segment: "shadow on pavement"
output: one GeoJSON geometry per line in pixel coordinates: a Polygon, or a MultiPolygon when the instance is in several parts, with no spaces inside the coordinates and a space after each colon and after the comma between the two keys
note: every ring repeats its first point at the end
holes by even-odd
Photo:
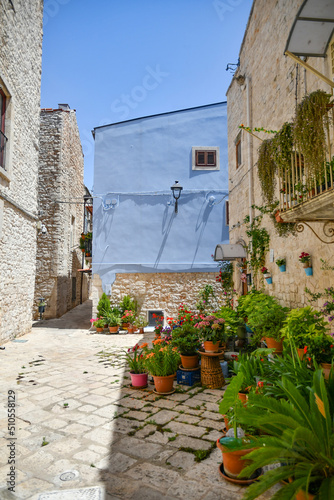
{"type": "Polygon", "coordinates": [[[83,329],[88,330],[91,326],[90,320],[92,317],[92,300],[88,300],[83,303],[77,306],[69,311],[59,318],[48,319],[34,322],[31,328],[46,328],[69,329],[83,329]]]}

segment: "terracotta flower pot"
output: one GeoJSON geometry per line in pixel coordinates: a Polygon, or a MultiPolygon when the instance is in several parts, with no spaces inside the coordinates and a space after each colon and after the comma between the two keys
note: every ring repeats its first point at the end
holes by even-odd
{"type": "Polygon", "coordinates": [[[134,332],[134,327],[131,325],[127,327],[127,330],[129,334],[133,334],[134,332]]]}
{"type": "Polygon", "coordinates": [[[239,392],[238,395],[239,399],[242,401],[244,406],[246,406],[247,405],[248,395],[249,394],[245,393],[239,392]]]}
{"type": "Polygon", "coordinates": [[[198,366],[198,355],[182,355],[181,353],[181,359],[182,367],[188,369],[197,368],[198,366]]]}
{"type": "Polygon", "coordinates": [[[144,334],[144,327],[139,327],[139,334],[144,334]]]}
{"type": "Polygon", "coordinates": [[[298,357],[302,360],[303,359],[305,355],[304,348],[297,348],[298,357]]]}
{"type": "Polygon", "coordinates": [[[315,495],[314,495],[310,493],[306,493],[305,491],[301,490],[296,494],[296,500],[311,500],[315,498],[315,495]]]}
{"type": "Polygon", "coordinates": [[[120,326],[109,326],[109,332],[112,333],[118,333],[119,327],[120,326]]]}
{"type": "Polygon", "coordinates": [[[326,379],[330,378],[329,377],[330,372],[332,365],[333,364],[327,363],[321,363],[321,366],[323,370],[325,380],[326,379]]]}
{"type": "Polygon", "coordinates": [[[122,323],[122,329],[125,330],[127,329],[130,324],[131,323],[125,322],[127,323],[122,323]]]}
{"type": "Polygon", "coordinates": [[[214,343],[210,341],[204,341],[204,350],[207,352],[218,352],[219,350],[219,341],[215,343],[214,343]]]}
{"type": "Polygon", "coordinates": [[[104,331],[104,328],[100,327],[96,327],[96,332],[100,333],[104,331]]]}
{"type": "Polygon", "coordinates": [[[220,437],[217,441],[217,446],[222,452],[224,468],[226,475],[232,478],[237,479],[239,475],[245,467],[252,462],[249,460],[244,460],[242,457],[254,450],[254,448],[244,450],[234,451],[229,451],[220,444],[220,437]]]}
{"type": "Polygon", "coordinates": [[[157,392],[161,394],[168,393],[172,392],[173,388],[173,384],[175,377],[175,372],[174,374],[166,376],[153,376],[155,388],[157,392]]]}
{"type": "Polygon", "coordinates": [[[135,387],[143,387],[147,386],[148,378],[148,373],[144,373],[138,374],[135,373],[130,371],[131,381],[132,386],[135,387]]]}
{"type": "Polygon", "coordinates": [[[266,343],[268,348],[274,348],[276,353],[281,353],[283,349],[283,342],[281,341],[277,341],[274,339],[270,337],[264,337],[264,339],[266,343]]]}

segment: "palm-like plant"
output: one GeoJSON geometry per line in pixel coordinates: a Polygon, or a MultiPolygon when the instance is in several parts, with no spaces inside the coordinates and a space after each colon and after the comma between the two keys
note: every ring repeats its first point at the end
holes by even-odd
{"type": "MultiPolygon", "coordinates": [[[[294,479],[273,495],[272,500],[292,500],[299,490],[309,491],[309,487],[315,487],[316,498],[320,500],[331,500],[334,496],[334,378],[330,378],[328,385],[326,385],[321,370],[315,370],[313,378],[313,383],[308,396],[301,393],[290,380],[284,377],[278,384],[285,395],[286,399],[277,400],[271,397],[254,394],[250,394],[248,408],[239,408],[238,419],[240,423],[244,422],[255,427],[266,434],[256,440],[256,446],[259,447],[244,457],[253,461],[242,473],[249,476],[259,468],[267,465],[281,463],[280,467],[268,471],[255,483],[248,488],[244,496],[244,500],[253,500],[277,483],[283,480],[294,479]]],[[[238,446],[234,449],[240,449],[246,446],[238,446]]]]}

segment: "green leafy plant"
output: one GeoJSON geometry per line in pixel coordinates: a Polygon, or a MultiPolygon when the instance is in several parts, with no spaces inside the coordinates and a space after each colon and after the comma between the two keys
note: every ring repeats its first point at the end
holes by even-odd
{"type": "Polygon", "coordinates": [[[310,306],[305,306],[307,307],[293,309],[288,313],[282,329],[282,334],[290,345],[294,344],[298,348],[302,348],[308,344],[314,335],[324,334],[326,330],[326,325],[319,311],[317,311],[310,306]]]}
{"type": "Polygon", "coordinates": [[[329,121],[328,108],[332,96],[321,90],[318,90],[305,96],[301,102],[297,107],[294,123],[293,133],[295,143],[304,157],[304,161],[308,168],[305,172],[307,179],[307,184],[311,185],[323,175],[324,161],[325,163],[326,143],[325,127],[329,121]]]}
{"type": "Polygon", "coordinates": [[[216,277],[216,281],[220,283],[222,288],[223,304],[229,307],[232,307],[233,299],[234,294],[236,293],[234,289],[233,274],[233,266],[232,262],[226,261],[222,261],[220,265],[219,273],[216,277]]]}
{"type": "Polygon", "coordinates": [[[136,299],[132,299],[129,295],[124,295],[118,306],[119,310],[120,310],[121,316],[123,316],[126,310],[130,310],[134,312],[136,316],[137,315],[138,307],[138,303],[136,299]]]}
{"type": "Polygon", "coordinates": [[[133,324],[135,320],[136,316],[134,311],[130,310],[125,310],[124,313],[121,318],[122,323],[128,323],[133,324]]]}
{"type": "Polygon", "coordinates": [[[199,313],[204,314],[210,311],[212,311],[213,307],[212,300],[215,300],[215,294],[212,286],[207,284],[204,288],[199,291],[199,299],[197,303],[196,302],[196,307],[199,312],[199,313]]]}
{"type": "Polygon", "coordinates": [[[90,320],[94,327],[97,328],[104,328],[106,321],[104,317],[101,318],[93,319],[90,320]]]}
{"type": "Polygon", "coordinates": [[[238,334],[238,328],[244,326],[244,319],[240,316],[239,312],[228,307],[221,307],[219,311],[215,314],[218,318],[222,318],[225,320],[224,327],[224,338],[225,340],[234,336],[238,334]]]}
{"type": "MultiPolygon", "coordinates": [[[[239,420],[255,427],[265,434],[256,439],[257,448],[244,457],[253,461],[242,473],[250,475],[258,468],[281,462],[281,466],[268,471],[247,489],[244,496],[244,500],[253,500],[282,480],[287,481],[272,498],[291,500],[295,498],[296,493],[301,490],[315,494],[320,499],[330,499],[334,490],[334,449],[333,445],[334,425],[334,393],[333,380],[326,386],[321,370],[315,370],[313,377],[313,383],[309,390],[307,396],[302,395],[292,382],[283,376],[282,381],[276,383],[281,384],[282,390],[285,394],[285,399],[278,400],[264,395],[250,394],[249,398],[250,406],[239,410],[239,420]],[[287,482],[291,477],[293,482],[287,482]]],[[[246,447],[242,444],[238,449],[246,447]]]]}
{"type": "Polygon", "coordinates": [[[134,321],[134,325],[139,328],[143,328],[147,326],[148,324],[148,322],[145,316],[143,315],[139,315],[134,321]]]}
{"type": "Polygon", "coordinates": [[[274,158],[274,138],[263,140],[261,144],[258,149],[258,156],[257,167],[258,177],[260,182],[262,195],[263,199],[268,203],[272,203],[274,198],[276,182],[276,177],[275,175],[277,168],[274,158]]]}
{"type": "Polygon", "coordinates": [[[282,259],[277,259],[276,262],[277,266],[280,266],[278,267],[285,265],[286,265],[286,259],[284,258],[280,258],[282,259]]]}
{"type": "Polygon", "coordinates": [[[104,293],[103,293],[100,298],[97,306],[97,310],[98,316],[99,318],[103,317],[107,315],[111,312],[111,306],[110,301],[106,294],[104,293]]]}
{"type": "Polygon", "coordinates": [[[289,309],[281,306],[275,299],[270,296],[265,296],[262,301],[257,301],[256,305],[248,314],[248,324],[255,333],[254,336],[254,341],[259,342],[264,337],[270,337],[278,341],[280,341],[282,337],[282,330],[285,319],[286,320],[289,309]]]}
{"type": "Polygon", "coordinates": [[[153,341],[154,347],[150,349],[145,348],[144,358],[145,356],[145,366],[150,374],[154,376],[164,376],[171,375],[175,373],[180,363],[180,356],[178,351],[176,347],[174,347],[170,344],[166,343],[161,339],[156,339],[158,340],[153,341]]]}
{"type": "Polygon", "coordinates": [[[262,266],[264,266],[266,253],[268,252],[269,248],[270,237],[268,232],[265,227],[261,227],[261,223],[263,218],[263,213],[253,218],[252,223],[248,214],[244,219],[244,221],[246,228],[246,234],[250,240],[247,246],[247,251],[249,259],[248,263],[251,267],[254,277],[256,276],[262,266]]]}
{"type": "MultiPolygon", "coordinates": [[[[145,366],[145,357],[142,349],[140,350],[141,345],[140,347],[137,343],[133,348],[129,348],[127,352],[125,352],[125,359],[126,359],[130,369],[130,371],[136,374],[146,373],[147,371],[146,367],[145,366]]],[[[143,349],[149,344],[143,344],[143,349]]]]}
{"type": "Polygon", "coordinates": [[[115,327],[120,325],[121,323],[121,319],[119,315],[120,314],[116,314],[110,311],[110,312],[106,314],[104,318],[106,323],[111,327],[115,327]]]}
{"type": "Polygon", "coordinates": [[[184,322],[183,324],[176,328],[172,332],[172,345],[177,347],[181,355],[189,356],[197,354],[197,352],[201,345],[201,342],[199,338],[199,333],[198,329],[194,327],[194,325],[188,322],[184,322]]]}
{"type": "Polygon", "coordinates": [[[309,356],[318,363],[327,363],[331,364],[334,359],[334,343],[333,339],[330,335],[324,334],[316,335],[310,339],[309,343],[306,347],[307,356],[309,356]]]}

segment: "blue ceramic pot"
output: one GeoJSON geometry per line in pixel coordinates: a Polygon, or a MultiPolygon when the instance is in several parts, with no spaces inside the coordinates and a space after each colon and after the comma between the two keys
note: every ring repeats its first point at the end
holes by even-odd
{"type": "Polygon", "coordinates": [[[272,284],[272,277],[268,278],[265,278],[268,284],[272,284]]]}
{"type": "Polygon", "coordinates": [[[309,268],[304,268],[305,272],[307,276],[312,276],[313,274],[313,268],[311,267],[307,267],[309,268]]]}
{"type": "Polygon", "coordinates": [[[279,266],[280,273],[281,272],[286,272],[286,265],[283,265],[279,266]]]}

